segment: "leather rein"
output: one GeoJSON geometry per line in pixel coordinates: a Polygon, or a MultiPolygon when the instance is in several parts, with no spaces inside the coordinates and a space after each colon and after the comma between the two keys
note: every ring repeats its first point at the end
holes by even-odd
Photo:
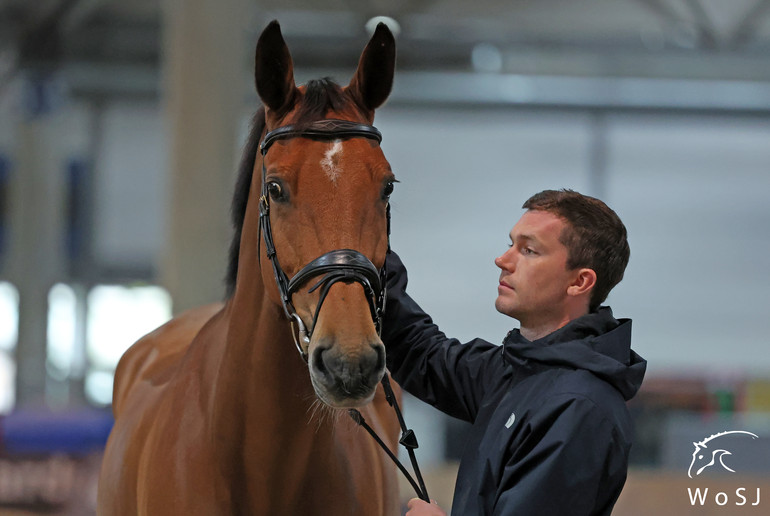
{"type": "MultiPolygon", "coordinates": [[[[343,120],[325,119],[300,127],[289,125],[280,127],[268,132],[259,146],[262,157],[262,178],[261,195],[259,201],[260,229],[266,249],[266,255],[270,259],[285,314],[290,322],[295,344],[304,361],[308,362],[308,356],[303,345],[309,345],[322,305],[332,285],[338,282],[349,283],[357,282],[363,287],[377,333],[381,336],[382,326],[382,317],[385,307],[386,289],[384,265],[380,271],[363,253],[350,249],[339,249],[328,252],[311,261],[290,279],[281,268],[273,240],[270,218],[270,193],[266,179],[265,157],[272,144],[279,140],[300,137],[324,141],[361,137],[374,140],[379,144],[382,140],[382,134],[374,126],[343,120]],[[292,304],[292,295],[312,279],[321,278],[309,289],[309,293],[319,289],[319,300],[310,328],[306,327],[292,304]]],[[[407,449],[417,482],[410,474],[396,456],[366,422],[362,414],[357,409],[349,409],[347,414],[370,434],[405,476],[421,499],[430,503],[428,494],[413,451],[419,446],[412,430],[407,428],[386,371],[381,381],[388,402],[395,410],[402,431],[399,443],[407,449]]],[[[388,250],[390,250],[390,204],[386,208],[388,240],[388,250]]]]}

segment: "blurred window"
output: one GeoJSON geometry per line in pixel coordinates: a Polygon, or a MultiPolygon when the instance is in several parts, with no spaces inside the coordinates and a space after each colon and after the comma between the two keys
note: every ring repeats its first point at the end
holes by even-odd
{"type": "Polygon", "coordinates": [[[112,393],[113,387],[114,371],[111,372],[99,370],[91,370],[86,374],[84,386],[86,397],[90,402],[97,405],[106,406],[112,402],[112,393]]]}
{"type": "Polygon", "coordinates": [[[59,380],[64,380],[72,376],[75,371],[73,370],[77,359],[76,352],[76,337],[77,303],[76,293],[71,286],[63,284],[55,284],[49,293],[49,303],[47,335],[47,369],[50,375],[59,380]]]}
{"type": "Polygon", "coordinates": [[[91,402],[102,405],[110,403],[112,395],[112,377],[120,357],[133,343],[171,318],[171,298],[167,291],[157,286],[142,286],[98,285],[89,292],[87,302],[88,307],[86,329],[86,352],[89,366],[85,378],[86,397],[91,402]]]}
{"type": "Polygon", "coordinates": [[[0,282],[0,414],[6,414],[12,409],[15,401],[15,386],[16,364],[13,356],[18,336],[18,321],[19,299],[17,289],[11,284],[7,282],[0,282]]]}
{"type": "Polygon", "coordinates": [[[11,284],[7,282],[0,282],[0,350],[11,351],[15,348],[18,335],[18,315],[19,301],[17,289],[11,284]]]}

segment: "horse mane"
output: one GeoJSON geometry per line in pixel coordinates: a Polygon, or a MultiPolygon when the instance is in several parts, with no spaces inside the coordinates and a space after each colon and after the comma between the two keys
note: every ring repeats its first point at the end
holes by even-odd
{"type": "MultiPolygon", "coordinates": [[[[231,219],[234,230],[229,250],[229,257],[226,275],[226,298],[231,298],[235,290],[239,260],[239,253],[243,226],[253,173],[254,166],[259,148],[259,144],[265,128],[265,108],[261,105],[252,119],[250,132],[240,162],[231,207],[231,219]]],[[[352,108],[361,113],[360,108],[343,91],[341,87],[330,78],[325,78],[309,81],[305,87],[302,104],[293,125],[301,127],[325,117],[329,111],[342,111],[352,108]]]]}

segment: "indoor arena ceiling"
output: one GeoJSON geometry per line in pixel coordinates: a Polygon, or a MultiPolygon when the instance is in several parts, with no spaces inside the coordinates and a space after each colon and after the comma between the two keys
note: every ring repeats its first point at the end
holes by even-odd
{"type": "MultiPolygon", "coordinates": [[[[279,19],[298,68],[339,67],[341,62],[355,62],[366,37],[365,23],[375,15],[391,16],[400,25],[398,69],[429,71],[478,71],[520,74],[604,77],[661,77],[665,78],[770,81],[770,0],[323,0],[265,0],[257,2],[242,0],[255,42],[258,32],[270,19],[279,19]]],[[[0,0],[0,77],[4,82],[21,70],[44,64],[108,70],[122,69],[125,73],[158,74],[164,0],[0,0]]]]}

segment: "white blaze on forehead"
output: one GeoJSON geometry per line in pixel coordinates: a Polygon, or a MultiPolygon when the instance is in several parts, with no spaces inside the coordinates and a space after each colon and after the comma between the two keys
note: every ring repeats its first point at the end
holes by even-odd
{"type": "Polygon", "coordinates": [[[331,181],[335,184],[337,178],[342,170],[339,163],[342,153],[342,142],[339,140],[335,140],[330,146],[320,163],[321,166],[331,181]]]}

